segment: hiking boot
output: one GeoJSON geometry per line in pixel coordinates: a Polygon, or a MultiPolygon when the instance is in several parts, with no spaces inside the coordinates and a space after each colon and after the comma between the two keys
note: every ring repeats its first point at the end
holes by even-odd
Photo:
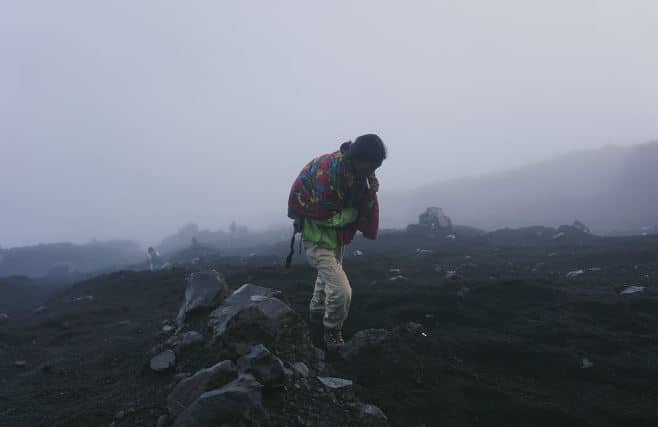
{"type": "Polygon", "coordinates": [[[339,328],[332,329],[325,329],[324,335],[324,339],[326,347],[330,350],[335,349],[345,344],[344,340],[342,336],[342,330],[339,328]]]}
{"type": "Polygon", "coordinates": [[[310,311],[309,314],[309,322],[314,325],[322,325],[323,320],[324,316],[324,312],[322,311],[310,311]]]}

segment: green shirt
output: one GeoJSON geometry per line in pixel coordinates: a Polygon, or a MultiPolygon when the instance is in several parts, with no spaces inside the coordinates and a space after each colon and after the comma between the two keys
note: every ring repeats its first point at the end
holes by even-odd
{"type": "Polygon", "coordinates": [[[336,232],[336,228],[340,228],[356,221],[358,217],[358,210],[354,208],[345,208],[326,221],[318,221],[305,218],[303,229],[303,240],[317,244],[322,247],[328,249],[337,249],[339,246],[336,232]]]}

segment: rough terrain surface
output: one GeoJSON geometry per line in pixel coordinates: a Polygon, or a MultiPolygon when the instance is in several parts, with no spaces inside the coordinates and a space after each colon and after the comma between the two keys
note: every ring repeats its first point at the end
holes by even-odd
{"type": "MultiPolygon", "coordinates": [[[[256,256],[243,258],[209,257],[162,271],[122,271],[99,276],[60,291],[43,304],[44,309],[13,313],[0,321],[0,426],[123,426],[188,425],[169,414],[168,400],[175,388],[192,375],[226,361],[223,367],[234,365],[235,374],[220,375],[222,381],[194,386],[207,393],[196,403],[194,416],[203,416],[203,404],[224,405],[237,395],[240,402],[254,402],[242,411],[253,415],[253,425],[383,425],[383,414],[393,426],[480,426],[571,425],[575,426],[658,425],[658,287],[658,237],[604,238],[581,236],[554,239],[510,231],[485,236],[410,238],[402,234],[383,235],[377,242],[356,241],[347,252],[345,267],[354,290],[351,315],[346,325],[347,346],[338,354],[321,354],[310,343],[320,344],[305,318],[315,273],[300,261],[287,271],[282,266],[285,248],[278,257],[256,256]],[[175,322],[185,298],[186,280],[192,272],[212,270],[220,272],[232,292],[248,283],[272,290],[272,295],[251,300],[254,306],[243,312],[224,335],[218,338],[210,308],[181,328],[175,322]],[[159,373],[151,369],[151,357],[169,348],[175,355],[175,365],[159,373]],[[320,378],[339,378],[354,382],[346,389],[331,389],[320,378]],[[621,296],[625,284],[643,286],[642,292],[621,296]],[[181,336],[187,332],[200,332],[203,341],[181,336]],[[282,327],[271,329],[265,319],[274,319],[282,327]],[[261,343],[272,356],[257,347],[261,343]],[[277,358],[285,373],[280,375],[277,358]]],[[[213,301],[221,309],[227,294],[213,301]]]]}

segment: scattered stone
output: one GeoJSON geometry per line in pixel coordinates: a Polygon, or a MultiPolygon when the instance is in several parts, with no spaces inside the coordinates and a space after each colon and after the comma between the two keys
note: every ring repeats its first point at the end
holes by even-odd
{"type": "Polygon", "coordinates": [[[301,362],[297,362],[292,365],[292,366],[295,372],[296,372],[301,376],[305,378],[309,376],[310,372],[309,373],[309,369],[305,363],[301,362]]]}
{"type": "Polygon", "coordinates": [[[81,297],[73,298],[73,302],[89,301],[93,301],[94,300],[94,296],[90,295],[86,295],[81,297]]]}
{"type": "Polygon", "coordinates": [[[564,232],[560,232],[553,235],[552,239],[555,240],[561,239],[562,238],[566,236],[566,234],[564,232]]]}
{"type": "Polygon", "coordinates": [[[592,362],[587,358],[583,358],[582,360],[581,367],[583,369],[588,369],[593,367],[594,366],[592,362]]]}
{"type": "Polygon", "coordinates": [[[318,377],[318,380],[326,387],[333,390],[338,390],[353,386],[353,382],[350,380],[340,378],[332,377],[318,377]]]}
{"type": "Polygon", "coordinates": [[[9,316],[5,313],[0,313],[0,324],[7,322],[9,320],[9,316]]]}
{"type": "Polygon", "coordinates": [[[646,287],[642,286],[634,285],[625,285],[625,288],[619,293],[622,295],[628,295],[638,293],[640,293],[644,291],[646,287]]]}
{"type": "Polygon", "coordinates": [[[14,363],[15,367],[19,368],[23,368],[27,367],[27,362],[22,360],[18,361],[17,361],[14,363]]]}
{"type": "Polygon", "coordinates": [[[401,275],[401,270],[398,268],[394,268],[389,270],[389,274],[396,276],[401,275]]]}
{"type": "Polygon", "coordinates": [[[125,411],[121,410],[115,414],[115,419],[117,419],[119,420],[124,418],[126,414],[125,411]]]}
{"type": "Polygon", "coordinates": [[[166,325],[162,327],[162,331],[165,333],[171,333],[174,329],[174,327],[170,325],[166,325]]]}
{"type": "Polygon", "coordinates": [[[157,422],[156,427],[165,427],[168,425],[169,417],[166,415],[162,415],[158,418],[157,422]]]}
{"type": "Polygon", "coordinates": [[[176,356],[174,352],[170,350],[166,350],[151,359],[150,364],[151,369],[157,372],[163,372],[168,370],[174,367],[176,362],[176,356]]]}
{"type": "Polygon", "coordinates": [[[167,407],[171,416],[176,417],[187,408],[205,392],[214,389],[224,386],[237,378],[238,374],[235,364],[231,361],[223,361],[218,363],[210,368],[203,369],[191,376],[180,381],[169,395],[167,399],[167,407]]]}
{"type": "Polygon", "coordinates": [[[575,278],[583,274],[584,274],[584,270],[580,269],[578,270],[571,271],[566,274],[566,278],[571,279],[575,278]]]}
{"type": "Polygon", "coordinates": [[[392,277],[388,280],[393,281],[406,281],[409,279],[402,275],[398,275],[393,277],[392,277]]]}
{"type": "Polygon", "coordinates": [[[451,280],[455,281],[464,280],[464,277],[456,271],[452,270],[451,271],[447,271],[445,277],[446,280],[451,280]]]}
{"type": "Polygon", "coordinates": [[[419,256],[428,256],[433,254],[433,251],[431,250],[423,249],[419,248],[417,249],[416,250],[416,255],[419,256]]]}
{"type": "Polygon", "coordinates": [[[33,310],[33,314],[39,314],[45,312],[47,309],[48,308],[44,306],[40,306],[33,310]]]}
{"type": "Polygon", "coordinates": [[[283,383],[285,374],[283,364],[281,360],[270,352],[265,346],[259,344],[253,347],[250,352],[238,360],[237,364],[242,372],[248,373],[252,375],[262,384],[267,388],[281,385],[283,383]]]}
{"type": "Polygon", "coordinates": [[[369,425],[388,425],[388,418],[380,408],[374,405],[370,404],[362,404],[359,408],[359,417],[362,421],[362,424],[369,425]]]}
{"type": "Polygon", "coordinates": [[[456,240],[457,236],[454,234],[450,234],[446,236],[445,239],[450,240],[456,240]]]}
{"type": "Polygon", "coordinates": [[[182,328],[187,316],[196,311],[203,310],[210,310],[220,305],[225,299],[229,293],[228,285],[224,277],[215,270],[192,273],[186,280],[186,287],[184,300],[176,319],[178,326],[182,328]]]}
{"type": "Polygon", "coordinates": [[[356,249],[358,250],[354,250],[353,253],[354,256],[362,256],[364,255],[363,251],[356,249]]]}
{"type": "Polygon", "coordinates": [[[220,388],[213,390],[204,393],[178,416],[172,427],[212,427],[222,425],[261,425],[266,415],[262,404],[261,385],[250,375],[246,374],[220,388]]]}
{"type": "Polygon", "coordinates": [[[598,272],[602,270],[600,267],[593,267],[586,269],[591,272],[598,272]]]}

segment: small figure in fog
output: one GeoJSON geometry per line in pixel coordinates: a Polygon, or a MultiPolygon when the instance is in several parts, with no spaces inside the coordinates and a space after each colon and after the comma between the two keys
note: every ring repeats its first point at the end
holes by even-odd
{"type": "Polygon", "coordinates": [[[161,256],[160,255],[153,247],[149,247],[147,251],[147,261],[150,271],[153,271],[158,269],[163,265],[161,256]]]}

